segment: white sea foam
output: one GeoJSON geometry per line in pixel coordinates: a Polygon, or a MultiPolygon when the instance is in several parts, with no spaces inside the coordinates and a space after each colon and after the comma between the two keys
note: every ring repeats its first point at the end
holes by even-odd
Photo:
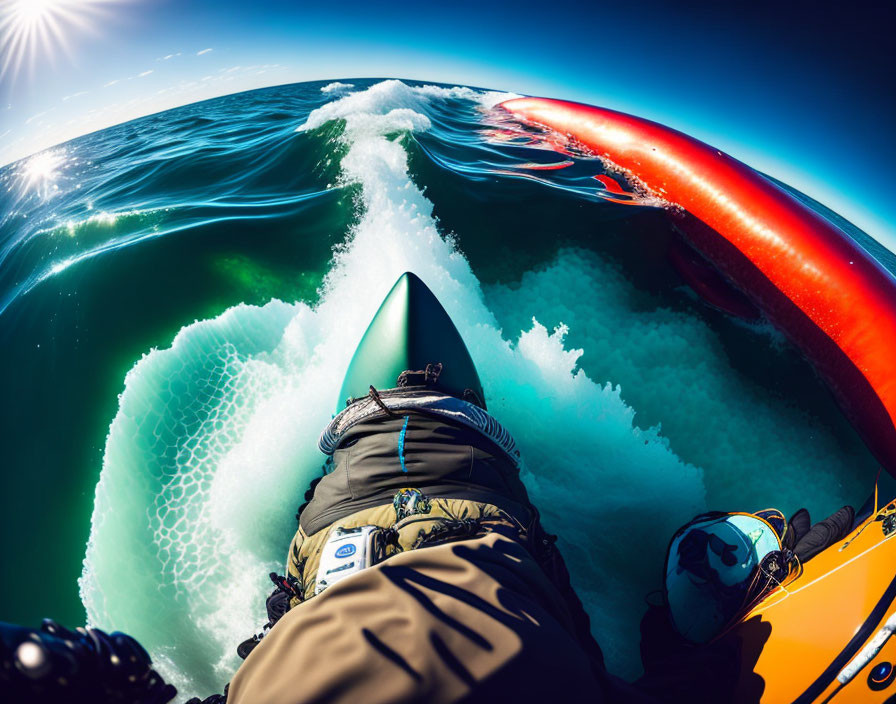
{"type": "MultiPolygon", "coordinates": [[[[424,112],[430,99],[461,99],[475,102],[486,108],[490,108],[500,102],[519,96],[515,94],[489,91],[479,91],[465,87],[444,87],[431,85],[417,86],[410,86],[398,80],[392,79],[375,84],[366,90],[357,92],[329,103],[313,111],[305,122],[297,128],[297,132],[317,128],[331,121],[350,118],[356,123],[364,123],[373,115],[385,115],[403,109],[417,111],[420,117],[426,119],[426,127],[419,126],[415,129],[427,129],[429,124],[424,112]]],[[[396,130],[406,129],[401,125],[395,125],[396,130]]]]}
{"type": "Polygon", "coordinates": [[[340,82],[336,81],[328,84],[320,89],[322,93],[336,95],[340,95],[354,88],[354,84],[340,82]]]}
{"type": "MultiPolygon", "coordinates": [[[[798,404],[777,401],[766,388],[733,367],[730,353],[715,332],[700,315],[668,307],[668,300],[638,289],[612,261],[593,252],[570,247],[559,251],[553,261],[525,274],[513,285],[493,284],[484,289],[487,303],[505,329],[518,329],[535,316],[548,326],[563,321],[574,331],[574,340],[585,352],[580,364],[597,379],[611,378],[622,384],[622,398],[638,411],[637,423],[645,427],[659,422],[675,453],[704,470],[708,503],[713,509],[756,510],[772,505],[789,513],[805,506],[818,518],[864,496],[870,489],[869,478],[853,470],[863,462],[798,404]]],[[[788,352],[781,346],[769,355],[786,361],[788,352]]],[[[760,335],[756,329],[744,333],[760,335]]]]}
{"type": "Polygon", "coordinates": [[[360,186],[357,222],[335,256],[317,307],[273,301],[263,307],[237,306],[215,319],[184,327],[169,349],[151,351],[128,374],[106,445],[81,587],[90,623],[129,631],[141,640],[184,694],[218,692],[238,665],[234,647],[263,623],[268,571],[282,567],[303,490],[322,462],[314,441],[336,406],[341,380],[356,344],[389,288],[404,271],[412,270],[430,286],[458,326],[480,371],[491,412],[515,435],[528,466],[523,476],[550,529],[561,534],[575,585],[581,589],[610,662],[635,672],[637,631],[644,591],[654,586],[668,534],[703,505],[702,472],[678,459],[656,429],[638,430],[618,388],[596,383],[575,367],[580,352],[564,349],[564,328],[550,332],[535,320],[527,331],[500,329],[464,256],[436,228],[431,204],[408,176],[407,154],[396,134],[428,129],[427,101],[452,98],[493,101],[470,89],[412,88],[397,81],[387,81],[314,110],[301,129],[314,129],[333,119],[345,120],[343,180],[360,186]]]}

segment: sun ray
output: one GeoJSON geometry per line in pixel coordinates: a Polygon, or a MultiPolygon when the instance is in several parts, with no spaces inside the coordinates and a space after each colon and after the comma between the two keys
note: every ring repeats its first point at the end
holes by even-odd
{"type": "Polygon", "coordinates": [[[70,39],[73,34],[93,31],[96,18],[102,14],[103,7],[119,0],[4,0],[0,5],[0,79],[15,78],[27,67],[32,67],[42,58],[54,60],[58,53],[70,54],[70,39]]]}

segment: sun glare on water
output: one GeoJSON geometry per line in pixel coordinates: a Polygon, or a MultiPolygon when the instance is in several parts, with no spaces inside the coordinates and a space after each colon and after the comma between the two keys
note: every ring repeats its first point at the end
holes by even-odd
{"type": "Polygon", "coordinates": [[[60,191],[57,182],[62,174],[63,169],[69,161],[64,150],[55,150],[40,153],[31,157],[24,162],[20,171],[20,182],[23,193],[28,191],[35,192],[40,196],[46,198],[60,191]]]}
{"type": "Polygon", "coordinates": [[[92,29],[92,20],[97,15],[100,6],[109,4],[118,0],[0,0],[0,78],[5,78],[8,73],[18,74],[26,61],[33,63],[40,58],[48,57],[52,59],[58,50],[69,52],[68,40],[73,32],[83,31],[92,29]]]}
{"type": "Polygon", "coordinates": [[[33,183],[43,181],[54,180],[58,173],[58,170],[63,161],[62,157],[54,152],[44,152],[30,158],[26,163],[25,170],[25,174],[28,181],[33,183]]]}

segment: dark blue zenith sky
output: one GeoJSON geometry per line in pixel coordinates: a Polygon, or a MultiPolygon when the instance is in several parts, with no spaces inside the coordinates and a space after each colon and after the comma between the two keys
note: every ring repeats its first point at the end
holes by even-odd
{"type": "Polygon", "coordinates": [[[303,80],[374,76],[408,77],[574,99],[635,113],[683,130],[809,193],[896,249],[896,177],[896,13],[887,2],[616,2],[503,2],[399,3],[251,0],[0,0],[0,54],[6,67],[0,83],[0,164],[98,127],[195,100],[254,87],[303,80]],[[15,55],[17,45],[9,39],[16,23],[35,22],[34,2],[43,7],[57,29],[42,45],[35,42],[36,59],[15,55]]]}

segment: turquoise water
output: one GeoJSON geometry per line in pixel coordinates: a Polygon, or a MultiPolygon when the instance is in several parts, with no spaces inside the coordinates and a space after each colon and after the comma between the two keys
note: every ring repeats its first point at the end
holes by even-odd
{"type": "MultiPolygon", "coordinates": [[[[666,262],[665,252],[675,236],[663,204],[643,196],[588,154],[556,155],[538,134],[514,124],[492,107],[507,94],[393,81],[347,81],[338,85],[306,83],[240,94],[161,113],[85,137],[0,170],[0,318],[4,456],[2,620],[32,621],[42,615],[129,631],[142,641],[184,694],[219,691],[238,663],[234,646],[263,624],[268,571],[282,568],[301,494],[322,463],[315,439],[333,411],[347,361],[383,296],[402,272],[412,269],[433,289],[461,331],[480,371],[491,412],[514,433],[525,459],[524,480],[562,548],[611,668],[627,677],[638,674],[637,629],[646,593],[658,586],[664,550],[673,529],[704,509],[808,508],[819,517],[847,502],[863,502],[877,467],[807,364],[770,326],[734,320],[700,303],[666,262]],[[616,179],[629,194],[620,197],[592,177],[600,173],[616,179]],[[573,162],[559,171],[534,167],[566,161],[573,162]]],[[[889,267],[892,255],[881,249],[874,252],[889,267]]],[[[849,232],[871,250],[867,235],[849,232]]]]}

